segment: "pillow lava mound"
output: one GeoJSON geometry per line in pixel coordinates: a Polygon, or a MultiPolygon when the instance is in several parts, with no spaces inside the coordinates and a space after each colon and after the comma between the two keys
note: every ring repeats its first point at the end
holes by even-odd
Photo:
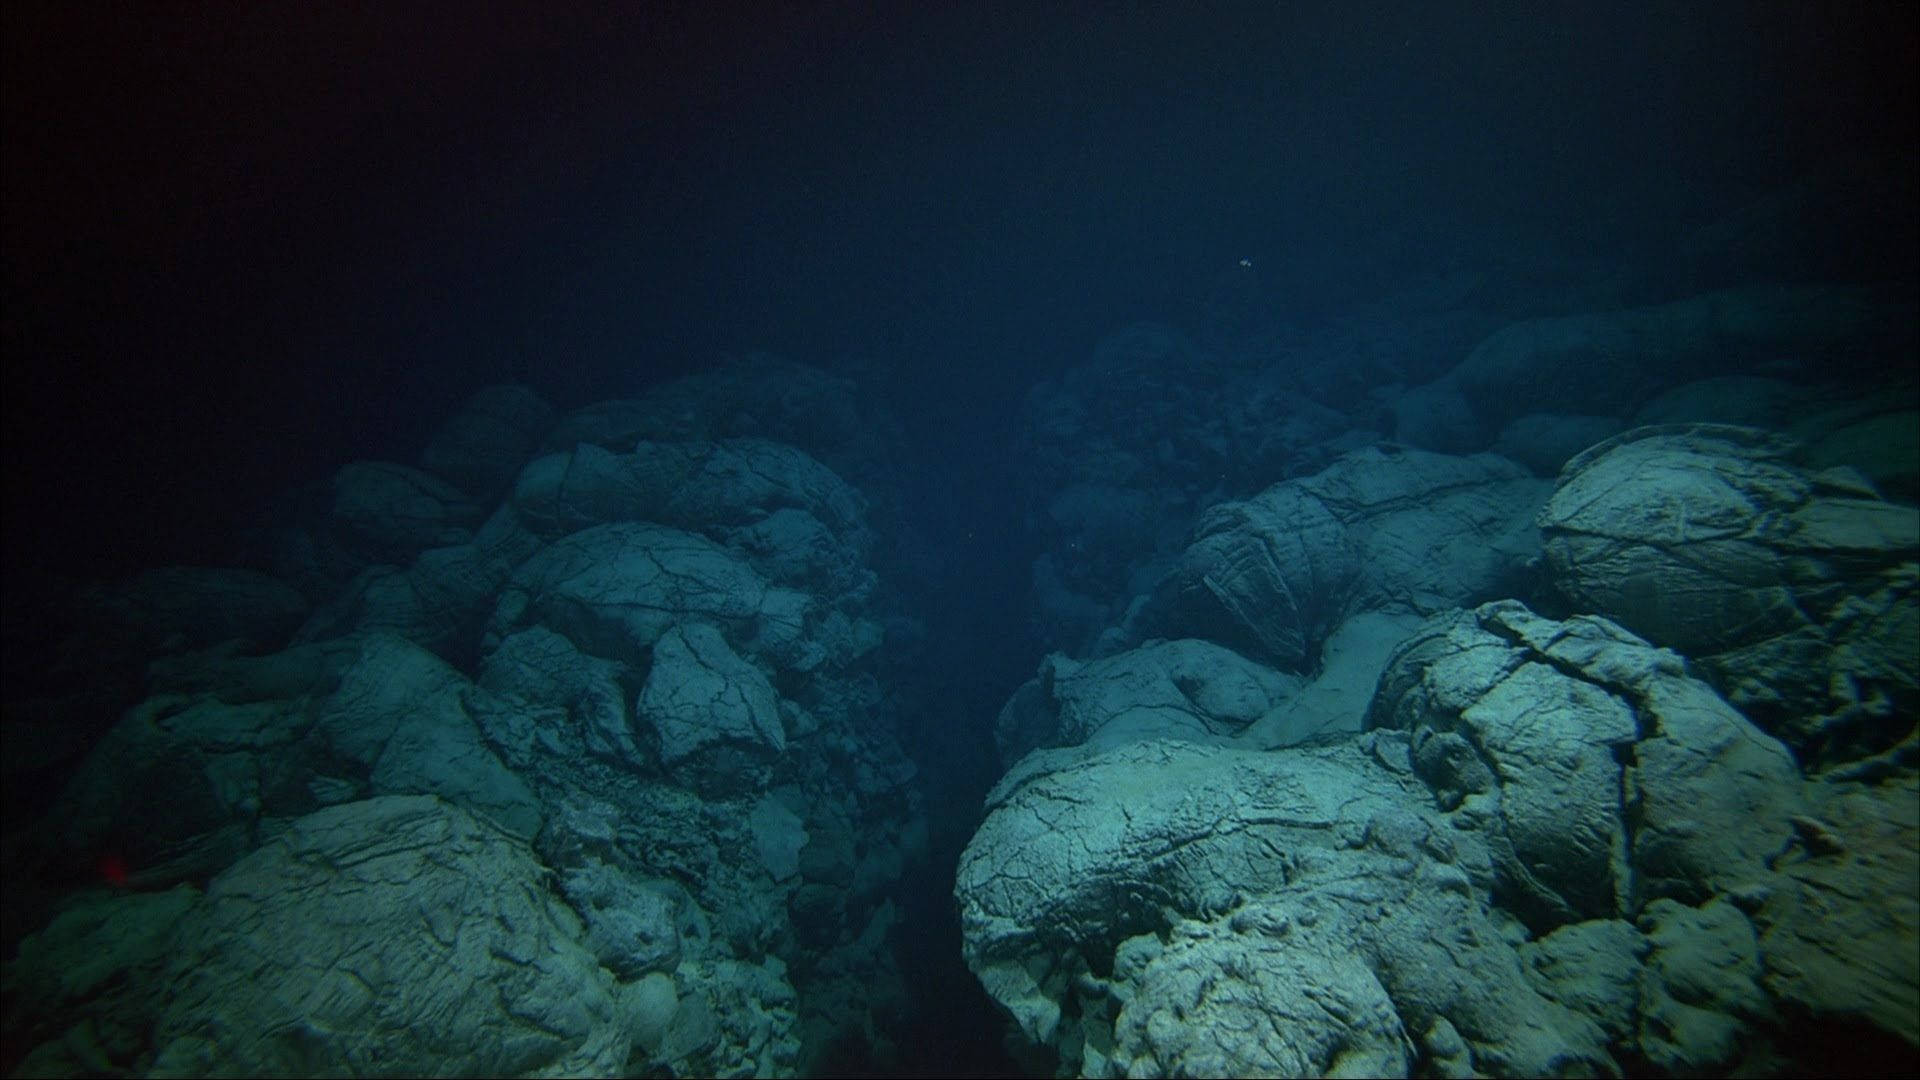
{"type": "MultiPolygon", "coordinates": [[[[9,977],[13,989],[71,1001],[101,991],[112,969],[98,958],[126,953],[129,937],[150,951],[122,977],[160,998],[151,1036],[158,1050],[144,1072],[150,1076],[379,1074],[427,1060],[442,1075],[616,1074],[638,1026],[658,1027],[672,1004],[671,981],[620,986],[582,943],[578,917],[542,883],[547,872],[524,843],[499,828],[432,796],[387,796],[335,806],[298,819],[282,835],[237,861],[198,898],[190,886],[121,903],[96,899],[70,908],[25,949],[9,977]],[[76,971],[67,959],[91,946],[96,962],[76,971]],[[172,938],[164,952],[151,947],[161,935],[172,938]]],[[[39,1049],[18,1071],[31,1076],[63,1073],[63,1056],[86,1045],[74,1035],[39,1049]]],[[[139,1037],[140,1017],[119,1009],[94,1024],[111,1044],[139,1037]]],[[[107,1047],[96,1047],[87,1063],[98,1069],[112,1060],[107,1047]]]]}
{"type": "Polygon", "coordinates": [[[1669,425],[1636,429],[1607,440],[1572,458],[1538,520],[1554,582],[1583,609],[1602,611],[1637,633],[1692,658],[1736,706],[1787,742],[1811,765],[1830,765],[1891,751],[1912,761],[1920,698],[1920,511],[1884,500],[1858,474],[1844,468],[1813,470],[1797,463],[1803,449],[1790,439],[1761,430],[1727,425],[1669,425]]]}
{"type": "MultiPolygon", "coordinates": [[[[1910,508],[1881,502],[1864,485],[1794,469],[1775,444],[1753,433],[1697,430],[1627,434],[1574,462],[1539,516],[1553,578],[1584,612],[1549,618],[1510,598],[1434,611],[1392,649],[1360,730],[1267,750],[1234,745],[1234,735],[1302,684],[1289,673],[1346,602],[1304,605],[1300,597],[1395,596],[1352,586],[1359,562],[1328,563],[1319,552],[1352,550],[1356,517],[1319,513],[1322,528],[1287,538],[1242,508],[1232,529],[1200,532],[1235,539],[1172,573],[1144,610],[1214,644],[1137,643],[1154,657],[1114,668],[1167,675],[1130,681],[1098,674],[1130,654],[1076,666],[1052,658],[1037,683],[1058,717],[989,794],[986,818],[962,858],[957,883],[966,962],[1010,1018],[1009,1041],[1035,1071],[1087,1076],[1827,1075],[1907,1068],[1920,1047],[1920,785],[1897,723],[1865,724],[1871,735],[1820,741],[1822,772],[1804,771],[1810,744],[1739,694],[1726,657],[1786,634],[1809,650],[1867,716],[1911,715],[1898,680],[1915,662],[1898,628],[1912,618],[1910,508]],[[1613,559],[1638,560],[1695,587],[1691,602],[1658,607],[1659,585],[1614,593],[1613,559]],[[1627,497],[1619,476],[1682,478],[1627,497]],[[1662,625],[1649,612],[1698,634],[1650,642],[1662,625]],[[1247,652],[1201,671],[1224,644],[1247,652]]],[[[1314,507],[1311,483],[1278,497],[1314,507]]]]}
{"type": "Polygon", "coordinates": [[[481,393],[414,465],[351,465],[275,526],[278,580],[299,583],[312,611],[294,635],[261,649],[232,642],[154,656],[149,691],[98,744],[57,802],[36,853],[9,852],[18,879],[97,878],[91,861],[110,858],[116,889],[67,889],[7,969],[7,1041],[34,1074],[279,1075],[790,1075],[838,1039],[864,1039],[884,1058],[878,1020],[902,991],[888,940],[899,920],[888,890],[924,848],[925,814],[872,666],[881,643],[865,496],[809,452],[772,434],[809,435],[837,454],[827,408],[789,426],[771,405],[749,432],[737,429],[740,401],[831,398],[838,385],[781,368],[748,367],[682,381],[642,400],[603,403],[559,420],[522,389],[481,393]]]}
{"type": "Polygon", "coordinates": [[[1539,546],[1533,518],[1549,487],[1512,462],[1493,454],[1455,456],[1396,446],[1370,446],[1344,454],[1313,476],[1277,483],[1246,500],[1221,503],[1200,514],[1186,547],[1148,596],[1134,605],[1122,640],[1132,644],[1152,637],[1203,637],[1287,671],[1310,672],[1324,662],[1323,647],[1336,629],[1358,612],[1379,611],[1426,614],[1512,589],[1539,546]]]}

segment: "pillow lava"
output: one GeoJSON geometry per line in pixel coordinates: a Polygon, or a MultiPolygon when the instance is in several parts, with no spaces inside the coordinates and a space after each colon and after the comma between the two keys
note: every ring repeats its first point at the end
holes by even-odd
{"type": "Polygon", "coordinates": [[[417,795],[352,803],[311,814],[216,878],[177,943],[155,1041],[159,1048],[151,1075],[319,1075],[366,1072],[511,1076],[556,1072],[577,1075],[618,1075],[630,1049],[624,1005],[611,978],[582,944],[578,917],[544,886],[545,869],[523,843],[434,797],[417,795]]]}
{"type": "Polygon", "coordinates": [[[1539,931],[1588,918],[1629,917],[1652,897],[1673,896],[1694,903],[1765,876],[1767,858],[1782,850],[1793,833],[1790,817],[1800,809],[1798,769],[1789,753],[1686,671],[1684,661],[1596,617],[1549,620],[1510,600],[1434,618],[1403,643],[1381,679],[1367,723],[1410,731],[1411,766],[1457,825],[1485,836],[1498,873],[1495,899],[1539,931]]]}
{"type": "Polygon", "coordinates": [[[369,634],[256,657],[193,656],[156,668],[156,694],[130,709],[88,756],[57,803],[61,859],[88,860],[108,851],[126,862],[130,883],[151,887],[208,876],[226,867],[258,838],[264,824],[369,795],[438,794],[524,838],[540,831],[543,811],[524,780],[501,761],[475,723],[489,703],[460,672],[412,642],[391,635],[369,634]]]}
{"type": "Polygon", "coordinates": [[[1381,680],[1365,733],[1265,753],[1154,737],[1124,742],[1125,729],[1101,724],[1088,744],[1027,753],[989,795],[986,819],[961,858],[956,884],[966,961],[1027,1043],[1047,1050],[1063,1075],[1606,1075],[1646,1066],[1673,1073],[1790,1072],[1811,1052],[1792,1032],[1802,1022],[1845,1026],[1855,1064],[1910,1055],[1920,1042],[1912,968],[1920,959],[1916,793],[1911,778],[1877,785],[1804,781],[1787,750],[1688,673],[1684,660],[1594,616],[1554,621],[1507,601],[1436,615],[1401,646],[1381,680]]]}
{"type": "Polygon", "coordinates": [[[1670,425],[1635,429],[1594,446],[1571,460],[1539,517],[1547,564],[1558,587],[1574,601],[1696,661],[1737,707],[1788,742],[1810,764],[1833,765],[1913,743],[1920,687],[1920,509],[1883,500],[1856,474],[1840,469],[1815,472],[1796,464],[1797,444],[1761,430],[1723,425],[1670,425]]]}
{"type": "Polygon", "coordinates": [[[1291,672],[1317,667],[1325,639],[1346,619],[1359,611],[1386,610],[1426,614],[1508,593],[1539,548],[1532,518],[1550,487],[1513,462],[1489,453],[1459,458],[1406,448],[1370,447],[1346,454],[1319,474],[1274,485],[1248,501],[1219,504],[1201,515],[1186,549],[1129,626],[1133,642],[1155,637],[1204,637],[1291,672]]]}
{"type": "Polygon", "coordinates": [[[1054,653],[1043,660],[1039,675],[1020,688],[1001,711],[994,734],[1002,761],[1010,763],[1036,747],[1135,741],[1148,738],[1177,738],[1198,742],[1229,741],[1300,689],[1301,681],[1249,660],[1210,642],[1187,639],[1152,643],[1111,656],[1082,662],[1054,653]]]}
{"type": "Polygon", "coordinates": [[[611,522],[648,521],[699,533],[748,557],[767,577],[826,597],[865,596],[875,585],[864,564],[874,542],[865,521],[866,498],[832,471],[800,449],[761,439],[730,439],[717,442],[639,442],[632,451],[619,454],[589,443],[531,460],[516,480],[512,498],[517,515],[546,540],[611,522]]]}
{"type": "MultiPolygon", "coordinates": [[[[1531,984],[1486,898],[1492,865],[1478,837],[1449,828],[1405,770],[1384,769],[1357,740],[1281,753],[1260,753],[1157,740],[1100,750],[1044,750],[1026,756],[989,796],[989,815],[962,857],[957,884],[967,963],[1028,1039],[1051,1048],[1067,1071],[1085,1075],[1406,1075],[1411,1045],[1464,1042],[1480,1070],[1521,1075],[1607,1068],[1605,1038],[1597,1025],[1550,1000],[1531,984]]],[[[1405,758],[1389,738],[1380,753],[1405,758]]]]}
{"type": "Polygon", "coordinates": [[[24,944],[7,973],[8,994],[27,994],[40,1010],[65,1000],[94,1000],[91,1019],[39,1044],[19,1066],[20,1075],[93,1075],[124,1072],[110,1062],[124,1054],[138,1076],[472,1075],[477,1076],[623,1076],[636,1040],[656,1042],[675,1005],[658,984],[619,986],[582,943],[579,918],[546,887],[547,870],[523,841],[434,796],[387,796],[335,806],[289,822],[282,834],[234,863],[200,891],[183,885],[163,894],[121,893],[75,906],[24,944]]]}

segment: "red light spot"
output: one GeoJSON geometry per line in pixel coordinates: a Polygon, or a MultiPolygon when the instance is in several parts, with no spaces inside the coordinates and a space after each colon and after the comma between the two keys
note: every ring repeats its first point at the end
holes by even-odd
{"type": "Polygon", "coordinates": [[[128,867],[123,857],[116,853],[106,853],[97,860],[97,869],[101,878],[110,885],[121,888],[126,887],[128,879],[128,867]]]}

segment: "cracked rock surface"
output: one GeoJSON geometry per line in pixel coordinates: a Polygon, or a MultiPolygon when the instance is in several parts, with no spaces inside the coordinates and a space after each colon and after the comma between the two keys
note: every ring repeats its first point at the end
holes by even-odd
{"type": "Polygon", "coordinates": [[[280,576],[308,590],[295,604],[245,573],[171,573],[98,595],[102,618],[130,610],[126,647],[156,650],[149,684],[74,771],[33,849],[10,855],[63,885],[7,970],[9,1056],[34,1075],[795,1075],[844,1039],[893,1056],[883,1025],[906,998],[894,945],[903,917],[892,893],[926,852],[925,808],[877,671],[883,640],[876,586],[867,497],[786,433],[859,470],[874,442],[844,401],[846,384],[781,365],[745,364],[560,417],[521,387],[483,390],[429,445],[421,466],[359,462],[342,469],[302,516],[275,522],[280,576]],[[729,428],[748,396],[767,404],[751,433],[729,428]]]}
{"type": "Polygon", "coordinates": [[[1201,736],[1090,742],[1026,754],[996,788],[958,875],[968,963],[1028,1040],[1078,1075],[1393,1075],[1416,1071],[1515,1076],[1616,1072],[1644,1059],[1676,1071],[1779,1067],[1795,1048],[1775,1041],[1783,1014],[1807,1005],[1814,983],[1852,970],[1857,984],[1816,1008],[1869,1010],[1899,1039],[1920,999],[1892,956],[1912,957],[1914,936],[1913,783],[1841,786],[1802,779],[1790,753],[1688,672],[1680,659],[1593,615],[1553,621],[1509,600],[1434,617],[1407,639],[1383,675],[1364,733],[1265,753],[1212,745],[1201,736]],[[1857,851],[1821,831],[1839,809],[1874,826],[1857,851]],[[1838,899],[1855,888],[1883,902],[1838,899]],[[1843,911],[1858,937],[1834,928],[1843,911]]]}

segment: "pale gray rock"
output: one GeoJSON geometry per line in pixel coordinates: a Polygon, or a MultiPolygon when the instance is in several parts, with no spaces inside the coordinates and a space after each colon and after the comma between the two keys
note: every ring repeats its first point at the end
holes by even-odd
{"type": "Polygon", "coordinates": [[[1080,689],[1095,707],[1077,745],[1027,752],[989,795],[987,816],[962,858],[957,885],[966,960],[1027,1045],[1046,1047],[1068,1075],[1404,1075],[1415,1063],[1439,1076],[1609,1074],[1643,1061],[1672,1072],[1795,1071],[1812,1051],[1789,1034],[1796,1023],[1845,1026],[1847,1070],[1900,1059],[1920,1043],[1914,971],[1920,967],[1920,793],[1894,762],[1861,775],[1872,782],[1804,781],[1788,750],[1744,718],[1674,655],[1592,615],[1550,620],[1507,600],[1434,617],[1408,635],[1381,675],[1365,735],[1261,753],[1206,745],[1191,720],[1127,727],[1128,692],[1159,703],[1163,680],[1139,677],[1140,655],[1080,663],[1056,658],[1008,707],[1057,722],[1080,689]]]}
{"type": "Polygon", "coordinates": [[[549,540],[594,525],[620,521],[648,521],[717,535],[750,526],[779,511],[794,511],[817,519],[832,535],[841,550],[837,555],[858,562],[866,556],[865,497],[825,466],[795,447],[760,439],[731,439],[723,441],[640,441],[630,450],[619,452],[588,443],[537,458],[522,471],[515,484],[512,503],[523,519],[549,540]]]}
{"type": "Polygon", "coordinates": [[[579,920],[542,884],[547,871],[518,839],[436,798],[415,795],[350,803],[311,814],[216,878],[176,939],[148,1076],[324,1075],[373,1073],[615,1076],[624,1073],[631,1040],[624,1005],[609,975],[582,944],[579,920]]]}
{"type": "Polygon", "coordinates": [[[798,1000],[785,963],[771,955],[758,962],[728,958],[684,962],[675,974],[678,1002],[652,1061],[684,1076],[748,1077],[796,1075],[802,1048],[798,1022],[798,1000]]]}
{"type": "Polygon", "coordinates": [[[1197,521],[1190,544],[1135,619],[1136,636],[1203,637],[1291,671],[1308,670],[1316,663],[1319,643],[1346,615],[1360,575],[1360,558],[1343,520],[1296,481],[1271,487],[1250,501],[1213,506],[1197,521]]]}
{"type": "Polygon", "coordinates": [[[221,659],[170,669],[178,688],[149,697],[129,711],[93,750],[59,799],[63,845],[86,857],[113,850],[126,860],[131,881],[150,887],[207,876],[225,867],[251,846],[263,821],[305,814],[325,805],[376,794],[439,794],[526,837],[538,829],[541,815],[535,796],[482,739],[470,706],[481,692],[443,661],[401,637],[373,635],[292,649],[270,657],[221,659]]]}
{"type": "Polygon", "coordinates": [[[585,923],[585,943],[600,964],[622,981],[633,981],[654,973],[672,973],[684,956],[683,927],[689,937],[697,936],[701,918],[682,888],[664,880],[640,880],[599,859],[591,857],[559,874],[560,891],[585,923]]]}
{"type": "Polygon", "coordinates": [[[1360,613],[1342,622],[1329,636],[1322,649],[1322,664],[1311,678],[1286,695],[1237,737],[1237,743],[1251,748],[1275,749],[1362,730],[1379,679],[1399,644],[1424,621],[1417,614],[1374,611],[1360,613]]]}
{"type": "Polygon", "coordinates": [[[863,603],[879,583],[875,574],[864,567],[869,539],[861,530],[852,541],[806,510],[792,507],[778,507],[744,524],[715,530],[725,543],[744,554],[753,566],[769,580],[841,604],[863,603]]]}
{"type": "Polygon", "coordinates": [[[1247,501],[1218,505],[1202,514],[1187,548],[1138,614],[1130,630],[1136,641],[1153,636],[1206,638],[1288,671],[1311,671],[1318,665],[1325,640],[1347,618],[1360,611],[1432,612],[1512,590],[1539,546],[1532,520],[1549,487],[1512,462],[1494,455],[1457,458],[1402,448],[1369,448],[1349,453],[1315,476],[1276,485],[1247,501]]]}
{"type": "Polygon", "coordinates": [[[632,705],[639,678],[627,665],[581,652],[570,640],[542,626],[533,626],[510,634],[485,657],[478,682],[488,692],[525,706],[501,718],[512,733],[482,725],[491,739],[519,749],[517,765],[524,761],[532,739],[539,738],[560,753],[587,753],[630,769],[645,769],[654,761],[636,735],[632,705]],[[532,715],[550,710],[561,710],[565,716],[535,724],[532,715]]]}
{"type": "Polygon", "coordinates": [[[1694,903],[1765,876],[1767,860],[1791,835],[1790,817],[1801,809],[1798,770],[1787,751],[1687,673],[1681,660],[1596,617],[1546,620],[1511,600],[1437,617],[1405,642],[1382,678],[1367,725],[1408,730],[1414,770],[1430,787],[1437,803],[1463,827],[1483,831],[1499,871],[1502,901],[1540,932],[1583,919],[1630,917],[1649,898],[1672,895],[1694,903]]]}
{"type": "MultiPolygon", "coordinates": [[[[1766,887],[1735,897],[1753,910],[1763,968],[1761,980],[1772,1000],[1788,1013],[1863,1022],[1854,1035],[1855,1042],[1878,1051],[1877,1062],[1911,1060],[1920,1050],[1920,891],[1920,784],[1910,772],[1872,784],[1841,782],[1808,785],[1809,811],[1795,819],[1795,836],[1772,863],[1778,874],[1766,887]],[[1883,1047],[1869,1043],[1869,1034],[1886,1041],[1883,1047]]],[[[1876,1062],[1874,1053],[1862,1053],[1863,1061],[1876,1062]]]]}
{"type": "Polygon", "coordinates": [[[734,653],[718,630],[700,622],[671,629],[654,644],[651,670],[639,695],[637,714],[654,729],[662,765],[672,774],[703,789],[716,784],[726,788],[740,783],[756,787],[773,762],[788,747],[777,695],[761,671],[734,653]]]}
{"type": "Polygon", "coordinates": [[[1883,500],[1855,476],[1837,471],[1813,472],[1795,464],[1796,443],[1746,427],[1697,425],[1635,429],[1596,446],[1569,462],[1558,487],[1539,515],[1546,559],[1556,584],[1573,601],[1699,663],[1733,704],[1790,744],[1805,762],[1825,766],[1878,753],[1912,737],[1920,698],[1920,553],[1920,509],[1883,500]]]}
{"type": "Polygon", "coordinates": [[[1405,1039],[1452,1031],[1463,1060],[1485,1073],[1520,1075],[1612,1068],[1600,1026],[1546,998],[1532,985],[1487,899],[1494,869],[1476,834],[1447,826],[1408,776],[1378,767],[1355,741],[1267,754],[1157,740],[1114,747],[1039,751],[1024,757],[990,795],[988,817],[962,857],[957,887],[967,962],[1029,1040],[1053,1047],[1067,1071],[1085,1075],[1258,1073],[1301,1075],[1405,1071],[1405,1039]]]}
{"type": "MultiPolygon", "coordinates": [[[[130,711],[62,799],[42,862],[64,881],[120,876],[138,890],[241,873],[249,902],[267,890],[265,866],[302,862],[280,885],[315,901],[285,923],[408,943],[380,888],[423,877],[402,859],[284,847],[318,811],[431,793],[492,834],[533,844],[543,866],[486,876],[524,906],[501,903],[486,934],[444,924],[484,890],[423,880],[420,928],[568,987],[562,1016],[512,985],[445,988],[446,962],[363,948],[337,962],[302,932],[273,934],[311,957],[236,975],[221,954],[252,962],[246,924],[195,915],[192,942],[152,925],[133,941],[147,908],[127,903],[62,927],[23,975],[66,966],[85,983],[46,994],[49,1007],[6,1034],[50,1074],[351,1073],[794,1075],[861,1038],[884,1054],[886,1023],[908,997],[894,953],[902,919],[889,896],[929,847],[915,771],[893,725],[904,706],[869,655],[880,645],[864,496],[814,457],[766,436],[807,429],[870,475],[877,430],[829,400],[847,386],[830,378],[784,388],[765,364],[576,419],[618,439],[548,440],[543,458],[522,462],[538,403],[512,393],[477,400],[422,457],[429,469],[363,463],[308,492],[303,518],[283,520],[281,555],[318,603],[286,651],[256,657],[246,634],[163,658],[150,697],[130,711]],[[251,1014],[216,1000],[217,987],[158,984],[168,957],[184,957],[269,999],[251,1014]],[[610,1000],[631,1052],[567,1049],[580,1016],[610,1000]],[[568,956],[531,955],[511,938],[563,896],[568,956]],[[308,965],[340,975],[309,1002],[273,979],[308,965]],[[377,1010],[410,1008],[411,994],[427,995],[420,1023],[377,1010]],[[279,1001],[308,1019],[285,1023],[263,1014],[279,1001]],[[248,1034],[280,1025],[294,1050],[248,1034]],[[344,898],[353,889],[372,899],[356,914],[344,898]],[[338,892],[313,876],[338,870],[338,892]],[[356,1002],[354,977],[374,988],[356,1002]]],[[[464,874],[464,844],[415,837],[418,858],[464,874]]],[[[166,651],[199,640],[165,629],[166,651]]]]}
{"type": "Polygon", "coordinates": [[[590,526],[612,522],[646,520],[662,501],[662,493],[648,489],[634,471],[632,456],[585,441],[567,450],[542,455],[529,461],[516,476],[510,502],[515,512],[536,534],[549,541],[590,526]]]}
{"type": "MultiPolygon", "coordinates": [[[[672,627],[691,618],[748,632],[755,627],[770,593],[765,581],[737,555],[705,538],[680,530],[647,523],[625,522],[591,527],[556,540],[522,564],[502,591],[483,644],[490,649],[515,629],[539,623],[566,637],[584,652],[643,666],[654,643],[672,627]]],[[[800,612],[782,609],[771,613],[772,619],[791,622],[800,612]]]]}
{"type": "Polygon", "coordinates": [[[640,443],[634,451],[636,473],[645,479],[649,487],[663,491],[668,524],[688,522],[735,527],[749,524],[766,514],[783,509],[803,510],[833,529],[857,557],[863,557],[865,499],[830,469],[796,447],[763,439],[735,438],[712,444],[674,444],[640,443]]]}
{"type": "Polygon", "coordinates": [[[1547,485],[1494,454],[1457,458],[1392,447],[1368,447],[1348,455],[1299,484],[1344,523],[1363,572],[1354,608],[1425,614],[1514,589],[1525,563],[1538,554],[1539,540],[1531,518],[1548,493],[1547,485]]]}
{"type": "Polygon", "coordinates": [[[1660,898],[1648,904],[1640,919],[1648,945],[1640,1008],[1639,1048],[1651,1063],[1664,1070],[1681,1075],[1732,1074],[1767,1069],[1775,1052],[1755,1032],[1764,1032],[1777,1020],[1775,1007],[1762,987],[1763,964],[1755,928],[1746,915],[1723,897],[1696,908],[1660,898]]]}
{"type": "MultiPolygon", "coordinates": [[[[843,610],[805,590],[770,583],[742,552],[692,532],[645,522],[615,522],[575,531],[541,549],[519,566],[503,586],[479,644],[488,653],[516,629],[539,624],[569,639],[582,653],[612,659],[644,671],[655,640],[682,621],[698,621],[722,628],[738,651],[779,669],[803,672],[844,665],[879,646],[883,637],[878,622],[843,610]]],[[[832,601],[859,610],[852,595],[832,601]]]]}
{"type": "Polygon", "coordinates": [[[664,973],[654,972],[625,988],[632,1022],[633,1042],[636,1050],[657,1058],[667,1030],[678,1010],[678,991],[673,979],[664,973]]]}
{"type": "Polygon", "coordinates": [[[368,790],[371,794],[434,793],[486,817],[507,832],[524,839],[533,837],[543,821],[539,802],[525,780],[507,768],[484,741],[465,709],[442,701],[440,709],[410,716],[395,728],[368,776],[368,790]]]}
{"type": "Polygon", "coordinates": [[[1596,1022],[1615,1045],[1631,1045],[1638,1034],[1643,986],[1647,976],[1642,962],[1651,947],[1635,924],[1623,920],[1599,919],[1565,925],[1543,936],[1519,944],[1515,949],[1528,973],[1543,994],[1596,1022]]]}
{"type": "Polygon", "coordinates": [[[785,804],[781,795],[798,798],[799,792],[770,793],[757,801],[748,819],[756,851],[769,874],[777,881],[782,881],[799,873],[801,851],[808,845],[810,838],[801,817],[785,804]]]}
{"type": "Polygon", "coordinates": [[[323,761],[350,762],[364,769],[369,794],[437,794],[485,816],[516,835],[529,838],[541,825],[539,802],[523,779],[507,768],[483,740],[468,705],[470,695],[478,692],[465,677],[431,654],[401,639],[375,636],[364,640],[358,659],[340,673],[339,684],[313,718],[311,767],[317,775],[323,761]]]}
{"type": "Polygon", "coordinates": [[[1802,464],[1816,471],[1841,465],[1858,471],[1885,497],[1911,504],[1920,499],[1920,371],[1890,372],[1870,383],[1793,383],[1780,379],[1741,375],[1722,376],[1681,385],[1641,407],[1627,427],[1688,423],[1732,424],[1782,432],[1806,445],[1802,464]]]}
{"type": "MultiPolygon", "coordinates": [[[[863,615],[872,576],[865,568],[864,500],[811,457],[757,438],[665,437],[676,420],[652,401],[579,418],[608,425],[602,436],[539,457],[519,474],[511,516],[547,542],[515,569],[480,640],[481,682],[506,702],[476,697],[473,711],[488,739],[528,780],[553,815],[537,842],[588,929],[588,942],[601,962],[637,987],[671,970],[677,1011],[643,1040],[650,1068],[687,1075],[793,1072],[803,1043],[813,1055],[871,1025],[892,991],[887,893],[926,848],[912,766],[886,727],[886,688],[858,662],[882,643],[879,623],[863,615]],[[655,889],[669,880],[685,886],[669,940],[655,889]],[[796,978],[773,966],[794,955],[811,961],[796,978]],[[637,444],[610,435],[631,422],[637,444]]],[[[687,433],[726,427],[704,396],[688,391],[687,433]]]]}
{"type": "Polygon", "coordinates": [[[1288,904],[1260,900],[1216,923],[1181,923],[1128,984],[1114,1024],[1112,1049],[1101,1063],[1089,1047],[1088,1072],[1119,1076],[1215,1077],[1230,1076],[1370,1077],[1406,1075],[1411,1062],[1411,1045],[1391,997],[1359,952],[1351,950],[1332,926],[1297,923],[1288,904]]]}
{"type": "Polygon", "coordinates": [[[1033,691],[1022,690],[1002,713],[996,736],[1003,761],[1011,763],[1027,751],[1041,746],[1104,745],[1155,738],[1177,738],[1200,742],[1222,742],[1241,732],[1298,689],[1301,681],[1253,662],[1224,647],[1201,641],[1186,639],[1149,644],[1112,656],[1081,662],[1056,653],[1043,660],[1033,691]]]}

